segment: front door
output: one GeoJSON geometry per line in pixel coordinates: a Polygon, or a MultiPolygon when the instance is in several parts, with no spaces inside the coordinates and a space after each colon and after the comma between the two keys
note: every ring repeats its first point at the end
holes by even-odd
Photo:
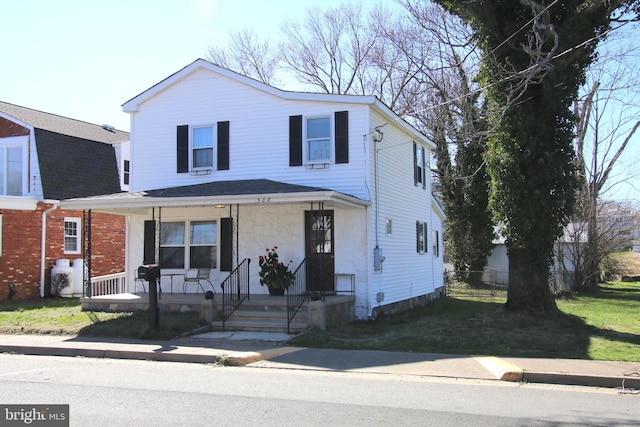
{"type": "Polygon", "coordinates": [[[306,251],[307,291],[316,291],[335,292],[334,277],[334,215],[333,211],[326,211],[305,211],[305,237],[306,251]]]}

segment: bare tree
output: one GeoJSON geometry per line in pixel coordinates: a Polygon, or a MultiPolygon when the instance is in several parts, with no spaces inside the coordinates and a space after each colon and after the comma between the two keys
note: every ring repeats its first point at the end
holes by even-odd
{"type": "Polygon", "coordinates": [[[279,62],[277,54],[273,49],[269,41],[262,41],[257,34],[248,28],[230,33],[230,41],[228,47],[214,46],[209,49],[208,57],[215,64],[255,79],[261,82],[272,85],[280,83],[276,76],[279,62]]]}
{"type": "Polygon", "coordinates": [[[640,172],[637,162],[626,160],[624,156],[637,151],[631,148],[638,142],[634,138],[640,126],[640,104],[637,100],[640,93],[640,78],[634,70],[640,55],[640,48],[624,41],[625,35],[616,34],[600,48],[600,62],[589,70],[587,83],[582,99],[575,102],[575,114],[578,119],[575,142],[577,171],[582,184],[578,196],[573,222],[575,243],[570,246],[576,289],[596,287],[599,276],[599,264],[606,255],[628,245],[631,234],[631,228],[638,225],[637,215],[633,215],[634,210],[627,204],[614,203],[606,198],[612,189],[630,180],[640,172]],[[627,174],[618,173],[619,170],[626,170],[627,174]]]}

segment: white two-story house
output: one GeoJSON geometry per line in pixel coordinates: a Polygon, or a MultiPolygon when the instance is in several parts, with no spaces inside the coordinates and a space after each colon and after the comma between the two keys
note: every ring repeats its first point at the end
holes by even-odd
{"type": "Polygon", "coordinates": [[[363,319],[374,317],[380,312],[431,300],[443,291],[442,233],[443,213],[432,196],[429,160],[434,144],[373,96],[337,95],[283,91],[199,59],[126,102],[122,109],[131,115],[131,167],[129,193],[64,201],[66,207],[127,215],[127,281],[130,293],[135,291],[134,275],[137,267],[154,258],[164,273],[180,273],[193,268],[211,268],[210,281],[219,294],[221,284],[242,261],[250,258],[249,287],[252,294],[268,293],[259,283],[258,259],[269,248],[277,247],[281,261],[289,262],[292,270],[305,263],[305,290],[326,293],[345,293],[355,295],[355,317],[363,319]]]}

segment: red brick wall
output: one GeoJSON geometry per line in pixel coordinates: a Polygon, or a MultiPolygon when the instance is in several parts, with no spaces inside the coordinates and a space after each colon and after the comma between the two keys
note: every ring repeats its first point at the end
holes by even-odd
{"type": "Polygon", "coordinates": [[[22,136],[30,134],[29,129],[21,126],[10,120],[0,117],[0,138],[3,137],[22,136]]]}
{"type": "MultiPolygon", "coordinates": [[[[40,294],[41,231],[43,211],[52,206],[48,204],[38,203],[36,211],[8,210],[0,209],[2,217],[2,254],[0,258],[0,302],[7,299],[10,281],[16,285],[17,291],[13,299],[18,300],[38,299],[40,294]]],[[[91,275],[95,277],[124,271],[125,257],[125,218],[121,216],[93,213],[92,218],[92,246],[91,275]]],[[[58,208],[47,215],[47,232],[45,250],[45,287],[49,286],[51,267],[57,259],[65,258],[70,259],[82,258],[82,254],[64,254],[64,217],[83,218],[83,211],[65,211],[58,208]]]]}

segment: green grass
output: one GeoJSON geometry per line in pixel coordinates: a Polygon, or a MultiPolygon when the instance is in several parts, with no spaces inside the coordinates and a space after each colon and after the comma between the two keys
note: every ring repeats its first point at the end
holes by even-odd
{"type": "MultiPolygon", "coordinates": [[[[613,282],[601,286],[600,291],[561,298],[556,301],[560,310],[556,315],[533,315],[503,311],[504,298],[475,297],[471,294],[454,298],[444,298],[428,307],[417,308],[397,315],[383,317],[372,321],[358,321],[350,325],[325,331],[312,331],[299,335],[291,341],[291,345],[328,348],[361,349],[523,357],[547,357],[629,361],[640,362],[640,283],[613,282]]],[[[146,312],[118,313],[82,312],[76,299],[46,299],[41,301],[0,303],[0,334],[54,334],[120,337],[146,339],[170,339],[205,325],[197,313],[160,313],[160,328],[149,328],[146,312]]]]}
{"type": "Polygon", "coordinates": [[[505,312],[502,308],[504,300],[484,297],[445,298],[428,307],[419,308],[403,313],[370,321],[359,321],[347,326],[326,331],[311,331],[296,337],[290,344],[302,346],[353,349],[376,349],[380,350],[525,357],[573,358],[603,360],[640,361],[640,283],[615,282],[603,286],[599,292],[558,300],[559,313],[555,315],[535,315],[505,312]]]}
{"type": "Polygon", "coordinates": [[[170,339],[193,330],[204,324],[198,313],[160,313],[159,328],[149,327],[147,312],[121,313],[83,312],[78,299],[53,298],[35,301],[7,302],[0,303],[0,334],[47,334],[115,337],[145,339],[170,339]]]}

